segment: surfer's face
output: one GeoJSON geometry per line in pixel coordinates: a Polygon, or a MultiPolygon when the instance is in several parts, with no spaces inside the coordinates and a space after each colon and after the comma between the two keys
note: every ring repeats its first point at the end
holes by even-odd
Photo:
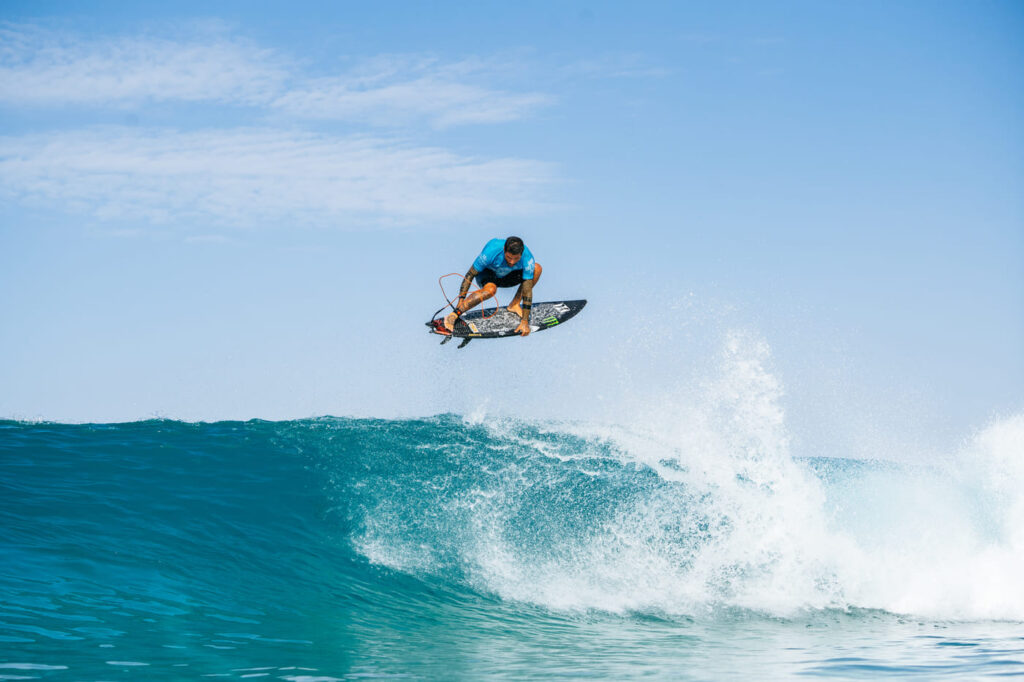
{"type": "Polygon", "coordinates": [[[506,262],[509,266],[513,266],[518,263],[522,256],[522,254],[514,255],[506,251],[505,250],[504,257],[506,262]]]}

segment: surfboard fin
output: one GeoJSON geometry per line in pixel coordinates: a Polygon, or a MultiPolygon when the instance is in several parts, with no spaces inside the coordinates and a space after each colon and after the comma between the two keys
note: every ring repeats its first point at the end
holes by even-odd
{"type": "Polygon", "coordinates": [[[452,339],[452,335],[446,335],[440,343],[440,345],[444,345],[452,339]]]}
{"type": "Polygon", "coordinates": [[[461,349],[465,347],[472,339],[469,337],[465,337],[461,342],[459,346],[457,346],[457,349],[461,349]]]}

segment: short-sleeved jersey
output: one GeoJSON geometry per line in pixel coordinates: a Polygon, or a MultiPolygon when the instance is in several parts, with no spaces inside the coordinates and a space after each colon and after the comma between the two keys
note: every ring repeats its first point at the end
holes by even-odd
{"type": "Polygon", "coordinates": [[[473,267],[479,272],[490,268],[499,278],[507,275],[514,270],[523,270],[523,280],[532,280],[534,276],[535,263],[531,251],[524,245],[522,256],[514,266],[509,266],[504,257],[504,239],[497,238],[489,241],[474,262],[473,267]]]}

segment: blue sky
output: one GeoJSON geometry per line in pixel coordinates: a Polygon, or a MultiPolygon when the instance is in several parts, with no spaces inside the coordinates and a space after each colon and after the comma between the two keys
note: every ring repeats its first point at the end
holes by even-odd
{"type": "Polygon", "coordinates": [[[0,416],[64,420],[267,418],[325,414],[395,416],[478,409],[530,417],[611,418],[623,409],[616,396],[677,393],[712,372],[724,336],[738,329],[767,343],[793,428],[814,449],[828,448],[829,432],[876,429],[906,443],[956,437],[1023,406],[1024,390],[1024,8],[1015,2],[715,3],[227,3],[5,2],[0,14],[0,282],[6,308],[0,328],[0,416]],[[537,299],[588,298],[591,306],[569,327],[529,338],[438,349],[420,325],[441,302],[437,276],[466,269],[488,237],[522,235],[546,270],[537,299]]]}

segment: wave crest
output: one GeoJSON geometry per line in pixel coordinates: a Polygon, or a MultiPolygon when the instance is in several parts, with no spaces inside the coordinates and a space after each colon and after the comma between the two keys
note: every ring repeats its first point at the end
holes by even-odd
{"type": "Polygon", "coordinates": [[[618,425],[442,418],[433,439],[417,444],[414,456],[430,466],[411,476],[400,470],[364,504],[365,516],[352,544],[370,561],[409,573],[444,577],[501,597],[554,609],[644,612],[690,616],[736,607],[781,616],[808,609],[868,608],[939,618],[1024,620],[1024,590],[1018,578],[1024,549],[1024,416],[993,423],[962,450],[929,467],[834,459],[794,459],[781,405],[782,386],[772,373],[768,345],[751,335],[733,334],[726,339],[715,376],[699,388],[639,405],[618,425]]]}

